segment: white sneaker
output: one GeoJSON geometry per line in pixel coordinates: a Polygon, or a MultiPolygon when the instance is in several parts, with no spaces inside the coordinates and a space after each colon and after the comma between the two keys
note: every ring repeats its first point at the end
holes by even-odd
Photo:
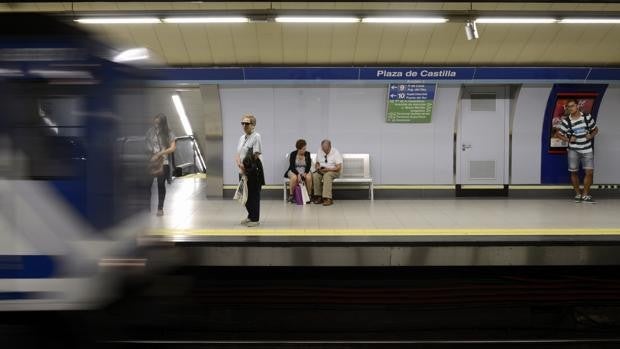
{"type": "Polygon", "coordinates": [[[243,219],[240,223],[242,225],[246,225],[250,222],[251,222],[249,218],[247,218],[243,219]]]}
{"type": "Polygon", "coordinates": [[[582,198],[582,203],[591,204],[596,204],[596,201],[591,197],[593,196],[587,195],[583,195],[582,198]]]}
{"type": "Polygon", "coordinates": [[[256,227],[260,225],[261,224],[257,221],[258,222],[253,222],[251,221],[247,223],[246,226],[249,227],[256,227]]]}

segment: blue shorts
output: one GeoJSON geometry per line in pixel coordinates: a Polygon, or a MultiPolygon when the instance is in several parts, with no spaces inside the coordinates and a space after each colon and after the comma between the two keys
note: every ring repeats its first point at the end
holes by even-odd
{"type": "Polygon", "coordinates": [[[594,170],[594,152],[584,153],[580,153],[574,150],[570,149],[568,151],[568,168],[569,172],[575,172],[579,171],[579,167],[580,163],[584,170],[594,170]]]}

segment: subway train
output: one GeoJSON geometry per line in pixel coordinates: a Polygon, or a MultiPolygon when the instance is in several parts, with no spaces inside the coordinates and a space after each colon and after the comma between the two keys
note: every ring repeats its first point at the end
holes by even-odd
{"type": "Polygon", "coordinates": [[[0,115],[0,311],[80,310],[96,308],[114,298],[122,279],[120,270],[131,271],[144,266],[136,255],[135,236],[145,228],[144,212],[148,211],[150,186],[145,149],[130,142],[143,136],[150,118],[142,113],[144,71],[138,68],[117,63],[112,60],[113,51],[80,29],[49,16],[30,14],[1,15],[0,31],[2,37],[0,51],[0,96],[2,108],[0,115]]]}

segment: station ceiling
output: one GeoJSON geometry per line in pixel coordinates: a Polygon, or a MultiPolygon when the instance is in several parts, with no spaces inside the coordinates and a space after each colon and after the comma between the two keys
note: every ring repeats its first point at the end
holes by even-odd
{"type": "MultiPolygon", "coordinates": [[[[312,24],[278,23],[270,21],[229,24],[119,24],[81,25],[97,34],[119,50],[137,47],[149,48],[164,63],[175,66],[287,65],[331,65],[346,66],[357,65],[517,65],[572,66],[593,65],[620,66],[620,24],[478,24],[480,39],[468,41],[465,35],[463,22],[452,21],[439,24],[378,24],[364,23],[342,24],[312,24]]],[[[64,16],[161,14],[206,15],[216,13],[238,14],[267,12],[271,13],[286,12],[304,13],[308,11],[350,13],[415,15],[421,13],[483,13],[487,15],[495,13],[529,16],[533,13],[541,14],[568,13],[580,17],[609,13],[615,16],[620,14],[620,3],[504,3],[482,2],[472,4],[463,2],[204,2],[171,2],[66,2],[0,3],[0,11],[31,11],[57,13],[64,16]]]]}

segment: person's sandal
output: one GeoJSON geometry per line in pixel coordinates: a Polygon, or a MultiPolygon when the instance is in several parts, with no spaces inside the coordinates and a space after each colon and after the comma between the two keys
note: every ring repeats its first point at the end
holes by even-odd
{"type": "Polygon", "coordinates": [[[323,201],[323,206],[329,206],[333,205],[333,200],[330,198],[325,198],[323,201]]]}

